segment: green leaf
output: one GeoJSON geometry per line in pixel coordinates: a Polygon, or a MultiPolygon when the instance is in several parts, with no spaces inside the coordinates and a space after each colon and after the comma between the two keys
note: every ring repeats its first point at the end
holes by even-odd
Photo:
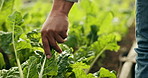
{"type": "Polygon", "coordinates": [[[61,52],[63,53],[59,55],[58,58],[58,63],[57,61],[58,65],[58,69],[59,67],[58,71],[58,75],[54,77],[57,78],[55,77],[60,77],[61,75],[61,78],[65,78],[65,76],[66,72],[70,69],[69,66],[71,63],[69,59],[70,55],[71,57],[70,52],[69,54],[66,50],[65,52],[61,52]]]}
{"type": "Polygon", "coordinates": [[[7,18],[10,13],[11,15],[12,9],[13,11],[14,0],[1,0],[0,3],[0,30],[2,30],[6,32],[9,30],[7,29],[11,27],[7,26],[6,25],[5,23],[7,18]]]}
{"type": "Polygon", "coordinates": [[[102,36],[102,39],[101,37],[99,41],[102,42],[99,44],[103,44],[101,45],[106,47],[106,50],[117,51],[119,50],[120,46],[118,46],[116,38],[116,35],[112,34],[109,34],[105,36],[102,36]]]}
{"type": "Polygon", "coordinates": [[[8,54],[11,54],[13,51],[12,46],[10,45],[12,42],[12,33],[10,32],[4,32],[0,31],[0,46],[3,51],[8,54]]]}
{"type": "Polygon", "coordinates": [[[91,51],[90,47],[89,47],[86,45],[79,47],[79,49],[75,52],[74,56],[76,60],[76,61],[80,62],[81,61],[87,63],[89,63],[91,59],[92,60],[95,56],[95,52],[93,51],[91,51]]]}
{"type": "Polygon", "coordinates": [[[91,27],[91,30],[87,36],[87,38],[88,38],[90,43],[88,44],[91,44],[96,41],[97,41],[98,37],[97,33],[99,30],[98,26],[94,25],[89,26],[91,27]]]}
{"type": "Polygon", "coordinates": [[[41,38],[41,34],[36,30],[34,30],[28,33],[27,34],[27,39],[28,37],[31,41],[35,42],[39,42],[40,38],[41,38]]]}
{"type": "Polygon", "coordinates": [[[16,25],[15,24],[14,33],[17,41],[17,39],[18,39],[20,35],[24,33],[22,28],[20,26],[16,25]]]}
{"type": "Polygon", "coordinates": [[[54,76],[58,74],[58,70],[57,59],[56,60],[54,53],[53,56],[49,59],[46,60],[44,71],[44,75],[47,76],[45,75],[54,76]]]}
{"type": "Polygon", "coordinates": [[[4,70],[0,70],[0,78],[20,78],[19,74],[18,67],[13,67],[8,70],[2,69],[4,70]]]}
{"type": "Polygon", "coordinates": [[[64,43],[70,47],[74,47],[73,48],[77,46],[78,44],[77,36],[73,34],[69,35],[66,42],[64,43]]]}
{"type": "Polygon", "coordinates": [[[88,76],[84,71],[84,70],[76,68],[74,69],[73,70],[74,74],[75,73],[76,78],[96,78],[92,75],[94,74],[89,73],[88,76]]]}
{"type": "Polygon", "coordinates": [[[13,28],[15,29],[11,31],[14,31],[15,38],[15,42],[17,42],[17,40],[18,40],[20,35],[24,33],[23,28],[22,30],[21,24],[23,23],[23,19],[21,13],[17,11],[14,12],[10,15],[8,16],[8,20],[7,18],[9,24],[12,30],[13,28]]]}
{"type": "Polygon", "coordinates": [[[25,64],[25,68],[24,66],[23,71],[25,78],[38,78],[38,68],[40,64],[38,64],[39,59],[34,56],[32,56],[28,59],[30,60],[28,60],[23,64],[25,64]]]}
{"type": "Polygon", "coordinates": [[[115,74],[112,72],[111,72],[108,70],[104,68],[101,68],[99,72],[100,74],[99,78],[100,77],[103,78],[101,77],[105,78],[103,77],[113,78],[117,78],[115,74]]]}
{"type": "MultiPolygon", "coordinates": [[[[40,71],[42,66],[41,66],[44,60],[43,61],[44,54],[41,52],[36,52],[36,56],[31,56],[27,61],[22,64],[23,68],[23,71],[26,77],[27,78],[38,78],[39,74],[40,71]]],[[[53,56],[48,60],[46,60],[45,64],[44,69],[41,70],[44,70],[42,76],[43,74],[43,78],[45,77],[46,78],[48,76],[52,76],[57,75],[58,68],[57,63],[57,61],[53,53],[53,56]]]]}
{"type": "Polygon", "coordinates": [[[17,51],[22,49],[31,48],[32,48],[31,45],[31,44],[24,40],[20,38],[16,44],[16,49],[17,51]]]}
{"type": "Polygon", "coordinates": [[[4,68],[5,64],[4,58],[1,52],[0,53],[0,69],[4,68]]]}
{"type": "Polygon", "coordinates": [[[104,16],[104,19],[101,21],[103,21],[101,25],[100,30],[98,33],[101,34],[106,33],[110,33],[114,31],[115,30],[111,29],[113,27],[112,22],[114,16],[113,16],[112,12],[108,11],[110,12],[106,12],[104,16]]]}
{"type": "Polygon", "coordinates": [[[87,64],[80,62],[78,62],[74,64],[71,64],[71,66],[73,69],[71,70],[75,73],[75,77],[78,78],[96,78],[92,75],[94,74],[89,73],[88,76],[84,71],[84,69],[87,69],[91,66],[85,65],[87,64]]]}
{"type": "Polygon", "coordinates": [[[104,49],[106,50],[117,51],[118,51],[119,47],[120,48],[117,43],[116,36],[116,34],[115,36],[112,32],[111,34],[103,35],[98,38],[98,41],[95,42],[89,47],[96,52],[97,53],[98,53],[104,49]]]}
{"type": "Polygon", "coordinates": [[[52,78],[69,78],[69,76],[73,78],[72,75],[73,75],[72,72],[72,68],[70,67],[70,63],[71,64],[75,63],[73,55],[71,52],[72,52],[72,49],[67,47],[66,45],[60,45],[61,47],[64,51],[60,54],[57,56],[58,63],[57,61],[58,67],[58,74],[52,78]]]}
{"type": "Polygon", "coordinates": [[[71,65],[72,68],[84,69],[88,69],[90,66],[85,64],[85,63],[80,62],[76,62],[76,63],[71,65]]]}
{"type": "Polygon", "coordinates": [[[8,19],[12,24],[17,25],[21,25],[23,23],[23,19],[21,13],[16,11],[15,12],[11,14],[8,18],[8,19]]]}

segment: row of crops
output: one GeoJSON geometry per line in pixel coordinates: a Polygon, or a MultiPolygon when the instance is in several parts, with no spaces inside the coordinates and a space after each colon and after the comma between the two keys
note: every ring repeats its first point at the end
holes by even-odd
{"type": "Polygon", "coordinates": [[[128,28],[131,24],[133,20],[133,8],[134,4],[132,0],[113,0],[115,1],[109,0],[82,0],[77,3],[73,6],[69,15],[69,19],[70,23],[67,41],[63,44],[59,44],[63,51],[61,54],[58,53],[52,50],[52,56],[50,59],[46,59],[43,49],[41,39],[40,28],[41,30],[42,25],[49,13],[52,5],[52,0],[0,0],[0,78],[102,78],[106,77],[111,78],[116,78],[116,74],[114,71],[110,71],[104,68],[102,68],[94,73],[89,73],[92,67],[98,58],[102,55],[105,50],[118,51],[119,47],[120,48],[117,42],[121,41],[122,37],[128,32],[128,28]]]}

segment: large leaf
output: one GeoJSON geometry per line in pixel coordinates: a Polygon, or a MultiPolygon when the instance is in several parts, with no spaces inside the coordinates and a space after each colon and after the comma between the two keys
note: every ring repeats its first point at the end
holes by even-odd
{"type": "Polygon", "coordinates": [[[38,65],[39,59],[34,56],[33,56],[29,58],[30,59],[25,62],[25,64],[24,62],[25,66],[23,69],[24,74],[25,78],[38,78],[38,71],[39,63],[38,65]]]}
{"type": "Polygon", "coordinates": [[[78,40],[76,35],[72,34],[70,35],[69,35],[66,42],[64,43],[70,47],[74,47],[73,48],[77,46],[78,44],[78,40]]]}
{"type": "Polygon", "coordinates": [[[42,47],[41,43],[38,42],[41,40],[41,35],[39,31],[35,29],[36,30],[30,31],[32,32],[27,33],[27,38],[31,41],[31,45],[34,47],[42,47]]]}
{"type": "Polygon", "coordinates": [[[12,46],[9,45],[12,43],[12,33],[10,32],[4,32],[0,31],[0,46],[3,51],[8,54],[11,54],[13,51],[12,46]]]}
{"type": "Polygon", "coordinates": [[[104,68],[101,68],[99,72],[100,74],[99,73],[100,76],[98,77],[103,78],[101,77],[105,78],[103,77],[112,78],[116,78],[116,76],[113,72],[108,70],[104,68]]]}
{"type": "Polygon", "coordinates": [[[2,69],[4,70],[0,70],[0,78],[20,78],[19,74],[18,67],[13,67],[8,70],[2,69]]]}
{"type": "Polygon", "coordinates": [[[41,37],[40,33],[36,30],[34,30],[32,31],[28,33],[27,32],[27,36],[31,41],[35,42],[39,42],[39,41],[41,37]]]}
{"type": "Polygon", "coordinates": [[[17,11],[16,11],[10,15],[8,19],[11,23],[13,25],[14,24],[15,25],[19,25],[23,23],[23,19],[21,13],[17,11]]]}
{"type": "Polygon", "coordinates": [[[10,26],[12,30],[11,30],[14,34],[15,37],[14,38],[16,43],[19,38],[19,36],[23,33],[24,33],[22,28],[21,25],[23,23],[23,19],[21,13],[17,11],[16,11],[14,12],[10,15],[8,17],[8,19],[7,19],[10,26]]]}
{"type": "Polygon", "coordinates": [[[9,14],[11,14],[12,10],[13,10],[14,0],[1,0],[0,3],[0,30],[7,31],[8,31],[9,26],[6,26],[5,22],[9,14]]]}
{"type": "Polygon", "coordinates": [[[71,71],[70,64],[74,62],[70,59],[72,59],[71,54],[67,51],[63,51],[65,52],[61,52],[63,53],[59,55],[58,58],[58,72],[57,76],[53,77],[56,78],[65,78],[67,72],[69,71],[70,72],[71,71]]]}
{"type": "Polygon", "coordinates": [[[97,32],[99,31],[98,26],[94,25],[89,26],[91,27],[91,30],[87,36],[87,37],[89,40],[89,45],[96,41],[97,41],[98,37],[97,32]]]}
{"type": "Polygon", "coordinates": [[[53,76],[54,76],[58,74],[58,70],[57,59],[56,60],[55,56],[54,54],[51,58],[46,60],[45,66],[44,70],[43,75],[48,76],[46,75],[53,76]]]}
{"type": "Polygon", "coordinates": [[[91,44],[90,48],[96,52],[97,55],[100,51],[104,50],[107,50],[118,51],[119,47],[120,48],[117,43],[116,36],[117,35],[111,34],[106,34],[108,35],[103,35],[98,38],[98,41],[94,42],[95,43],[91,44]]]}
{"type": "Polygon", "coordinates": [[[26,78],[38,78],[39,77],[39,73],[42,69],[43,70],[43,74],[42,72],[43,78],[46,78],[48,76],[52,76],[57,75],[58,68],[57,63],[57,61],[54,55],[53,53],[53,55],[50,59],[45,61],[45,64],[46,65],[42,64],[43,62],[44,64],[43,60],[44,61],[43,57],[44,57],[43,53],[39,52],[36,53],[37,56],[31,56],[26,62],[22,64],[24,73],[26,78]],[[44,65],[43,67],[45,68],[41,69],[42,65],[44,65]]]}
{"type": "Polygon", "coordinates": [[[91,66],[86,65],[86,64],[81,62],[77,62],[77,63],[71,65],[71,67],[74,69],[72,70],[75,74],[75,77],[78,78],[96,78],[92,75],[94,74],[89,73],[88,76],[84,71],[84,69],[87,69],[91,66]]]}

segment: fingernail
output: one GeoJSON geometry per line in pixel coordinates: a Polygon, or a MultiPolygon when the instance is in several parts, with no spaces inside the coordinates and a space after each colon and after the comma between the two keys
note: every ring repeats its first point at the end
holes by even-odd
{"type": "Polygon", "coordinates": [[[63,41],[66,42],[68,40],[66,39],[63,41]]]}
{"type": "Polygon", "coordinates": [[[51,56],[50,55],[46,55],[47,58],[49,59],[51,56]]]}

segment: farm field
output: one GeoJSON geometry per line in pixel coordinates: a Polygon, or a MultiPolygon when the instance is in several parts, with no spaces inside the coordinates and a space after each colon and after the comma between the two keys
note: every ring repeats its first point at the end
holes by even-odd
{"type": "Polygon", "coordinates": [[[118,78],[120,66],[119,61],[119,56],[129,51],[131,46],[134,39],[134,34],[135,8],[135,2],[132,0],[113,0],[115,1],[109,0],[81,0],[77,3],[75,3],[71,10],[69,14],[69,27],[67,41],[63,43],[58,45],[62,48],[63,52],[60,54],[53,50],[52,51],[52,56],[49,60],[45,57],[41,38],[41,30],[42,26],[48,15],[52,7],[52,0],[0,0],[0,78],[118,78]]]}

